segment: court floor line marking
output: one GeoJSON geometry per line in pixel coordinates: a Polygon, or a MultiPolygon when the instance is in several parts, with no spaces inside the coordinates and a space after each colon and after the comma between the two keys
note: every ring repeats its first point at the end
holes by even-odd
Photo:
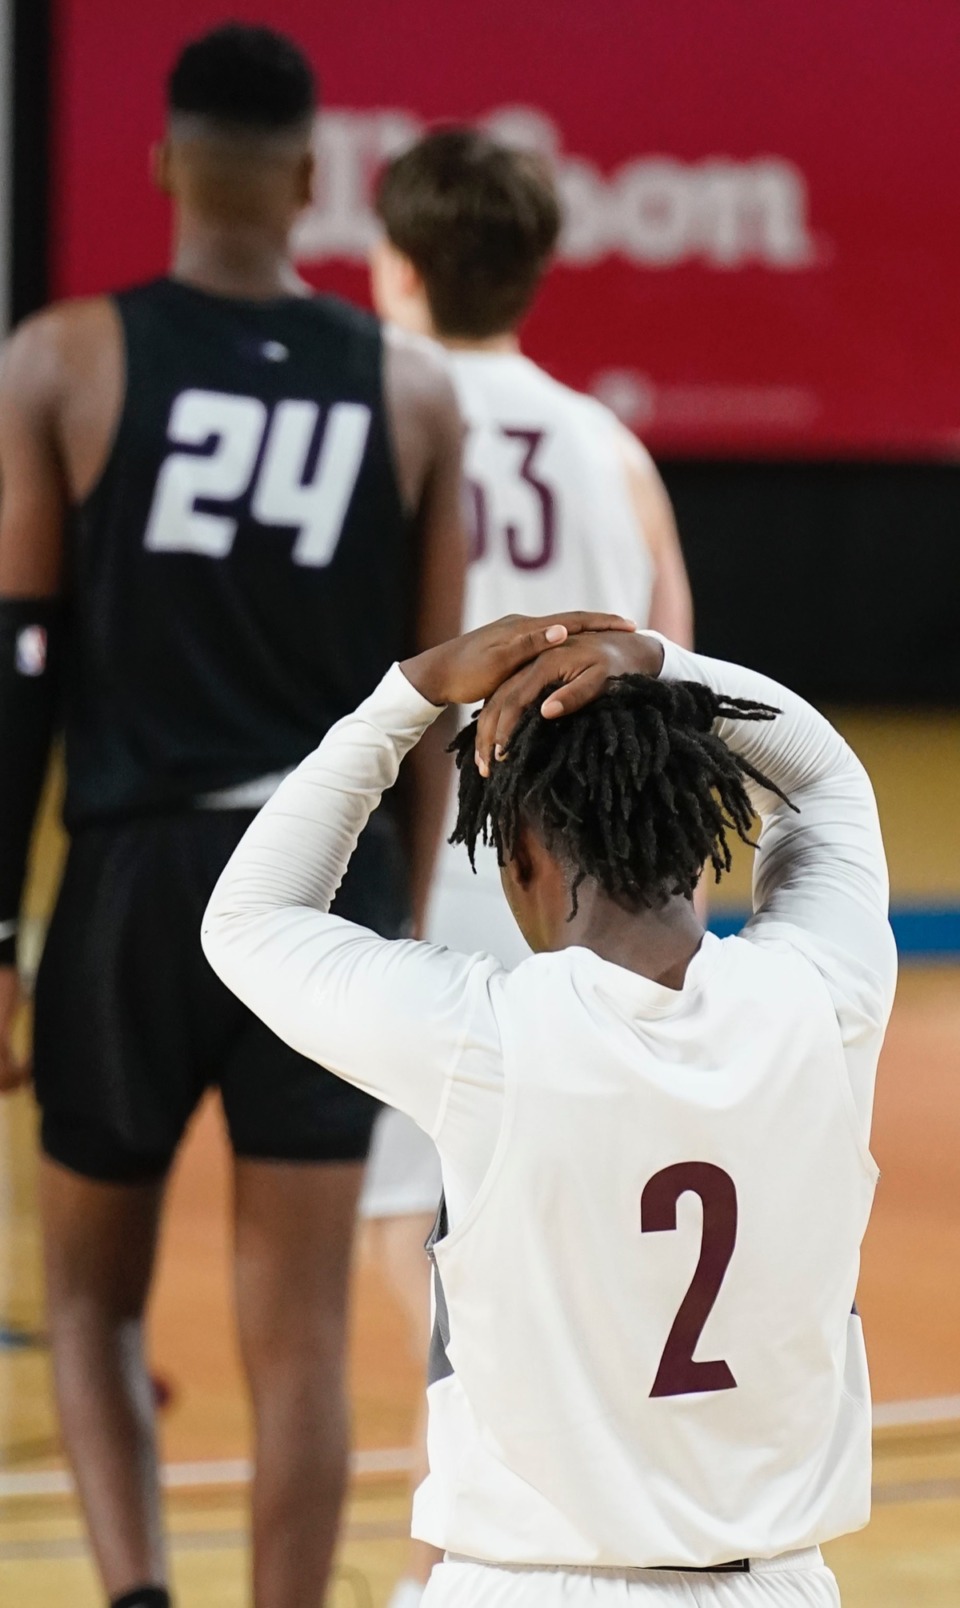
{"type": "MultiPolygon", "coordinates": [[[[248,1458],[170,1463],[162,1467],[161,1476],[164,1487],[170,1490],[247,1484],[253,1469],[248,1458]]],[[[874,1428],[906,1428],[941,1422],[960,1421],[960,1395],[876,1404],[873,1418],[874,1428]]],[[[73,1482],[67,1470],[0,1473],[0,1498],[58,1496],[72,1494],[73,1482]]],[[[412,1465],[409,1447],[358,1449],[351,1459],[351,1472],[354,1476],[408,1473],[412,1465]]]]}
{"type": "Polygon", "coordinates": [[[899,1505],[909,1503],[943,1501],[955,1501],[960,1498],[960,1480],[942,1479],[923,1482],[907,1482],[895,1485],[874,1487],[872,1497],[874,1505],[899,1505]]]}
{"type": "Polygon", "coordinates": [[[960,1421],[960,1395],[875,1404],[873,1411],[873,1423],[875,1428],[904,1427],[940,1422],[960,1421]]]}
{"type": "MultiPolygon", "coordinates": [[[[161,1470],[162,1483],[166,1489],[176,1489],[245,1484],[250,1480],[253,1465],[246,1459],[210,1460],[165,1464],[161,1470]]],[[[72,1479],[66,1469],[16,1473],[0,1473],[0,1499],[19,1496],[30,1497],[70,1495],[74,1488],[72,1479]]],[[[351,1458],[351,1472],[353,1476],[409,1472],[412,1466],[411,1451],[406,1447],[357,1450],[351,1458]]]]}
{"type": "MultiPolygon", "coordinates": [[[[0,1563],[52,1560],[70,1560],[90,1556],[86,1538],[82,1535],[0,1541],[0,1563]]],[[[249,1545],[249,1531],[231,1526],[219,1529],[181,1531],[171,1526],[167,1538],[170,1551],[175,1555],[191,1552],[203,1553],[245,1550],[249,1545]]],[[[960,1498],[960,1480],[934,1480],[874,1489],[873,1503],[887,1505],[931,1501],[954,1501],[960,1498]]],[[[402,1521],[367,1522],[347,1519],[341,1538],[348,1542],[407,1541],[409,1527],[402,1521]]]]}
{"type": "MultiPolygon", "coordinates": [[[[89,1545],[84,1535],[60,1537],[48,1537],[15,1541],[0,1541],[0,1562],[33,1561],[49,1559],[69,1559],[89,1557],[89,1545]]],[[[179,1531],[174,1527],[167,1532],[167,1543],[171,1553],[245,1550],[250,1544],[250,1531],[233,1527],[200,1531],[179,1531]]],[[[409,1541],[409,1526],[402,1520],[376,1523],[354,1522],[348,1520],[342,1530],[342,1540],[348,1542],[409,1541]]]]}

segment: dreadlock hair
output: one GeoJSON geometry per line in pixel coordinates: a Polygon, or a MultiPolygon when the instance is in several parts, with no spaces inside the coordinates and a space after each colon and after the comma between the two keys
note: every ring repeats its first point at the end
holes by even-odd
{"type": "Polygon", "coordinates": [[[451,843],[464,843],[474,868],[477,841],[495,845],[500,865],[513,856],[522,826],[530,826],[571,874],[572,920],[580,885],[589,877],[620,905],[631,910],[662,907],[673,895],[691,896],[708,861],[718,881],[731,864],[730,831],[749,844],[753,812],[743,779],[749,778],[789,803],[780,789],[742,756],[734,753],[713,729],[718,718],[769,721],[780,712],[769,705],[725,697],[698,683],[665,681],[636,673],[615,679],[596,701],[572,715],[548,721],[539,712],[550,688],[522,713],[505,756],[482,778],[474,762],[476,718],[461,730],[451,746],[459,772],[459,809],[451,843]]]}

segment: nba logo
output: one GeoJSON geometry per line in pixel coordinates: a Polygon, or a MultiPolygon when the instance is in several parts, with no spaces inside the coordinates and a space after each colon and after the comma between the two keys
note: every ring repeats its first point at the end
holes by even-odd
{"type": "Polygon", "coordinates": [[[46,667],[47,655],[47,633],[45,628],[39,625],[32,625],[22,629],[17,636],[15,660],[17,672],[22,675],[32,677],[42,676],[46,667]]]}

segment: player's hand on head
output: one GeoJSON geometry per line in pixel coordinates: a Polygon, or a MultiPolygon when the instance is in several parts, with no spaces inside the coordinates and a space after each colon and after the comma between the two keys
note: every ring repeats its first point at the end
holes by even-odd
{"type": "Polygon", "coordinates": [[[540,712],[549,720],[573,713],[595,700],[604,691],[611,679],[628,674],[658,675],[663,662],[663,651],[658,639],[641,634],[589,629],[583,634],[572,636],[541,654],[501,683],[487,700],[477,722],[476,761],[482,774],[489,774],[490,765],[504,755],[523,710],[540,699],[549,687],[557,688],[544,701],[540,712]]]}
{"type": "Polygon", "coordinates": [[[15,966],[0,966],[0,1095],[9,1093],[29,1083],[31,1076],[31,1068],[29,1060],[18,1054],[16,1044],[18,1021],[23,1000],[22,990],[15,966]]]}
{"type": "Polygon", "coordinates": [[[586,632],[634,633],[634,623],[616,615],[585,611],[568,611],[541,617],[510,615],[467,634],[437,646],[402,662],[401,668],[409,681],[429,701],[438,705],[478,702],[489,697],[501,684],[537,656],[586,632]]]}

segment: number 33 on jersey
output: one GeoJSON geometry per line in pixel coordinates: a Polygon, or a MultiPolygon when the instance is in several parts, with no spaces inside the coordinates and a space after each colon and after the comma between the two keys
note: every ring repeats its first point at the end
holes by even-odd
{"type": "Polygon", "coordinates": [[[370,425],[370,408],[356,402],[334,402],[323,416],[316,401],[283,399],[271,409],[259,398],[192,389],[177,395],[170,414],[168,440],[174,448],[161,467],[145,533],[145,547],[153,552],[187,552],[218,559],[230,555],[239,522],[230,507],[250,494],[250,514],[262,526],[296,530],[291,555],[294,564],[317,568],[326,567],[333,558],[361,466],[370,425]]]}
{"type": "Polygon", "coordinates": [[[466,506],[472,537],[472,563],[468,576],[464,622],[467,630],[511,612],[545,613],[557,608],[578,607],[625,613],[643,623],[648,619],[653,581],[653,561],[631,501],[620,443],[622,428],[596,400],[562,386],[520,354],[456,351],[448,354],[461,408],[468,428],[465,446],[466,506]]]}

